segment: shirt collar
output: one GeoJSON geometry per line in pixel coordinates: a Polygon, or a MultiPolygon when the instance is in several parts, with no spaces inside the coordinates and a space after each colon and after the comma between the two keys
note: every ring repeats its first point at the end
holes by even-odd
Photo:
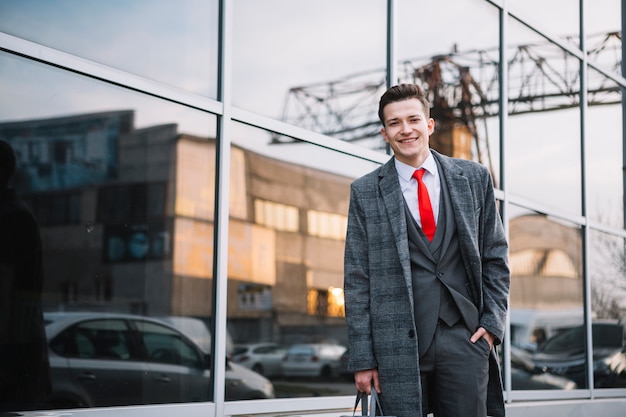
{"type": "Polygon", "coordinates": [[[402,162],[395,158],[395,167],[398,173],[399,177],[406,181],[410,181],[412,177],[415,170],[418,169],[423,168],[427,171],[433,175],[436,175],[437,171],[436,163],[433,156],[431,152],[429,152],[429,155],[420,167],[416,168],[402,162]]]}

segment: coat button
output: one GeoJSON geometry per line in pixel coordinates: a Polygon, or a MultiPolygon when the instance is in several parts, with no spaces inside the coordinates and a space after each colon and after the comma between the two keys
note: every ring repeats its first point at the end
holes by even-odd
{"type": "Polygon", "coordinates": [[[412,339],[413,338],[415,337],[415,331],[411,329],[410,331],[409,329],[408,336],[408,337],[412,339]]]}

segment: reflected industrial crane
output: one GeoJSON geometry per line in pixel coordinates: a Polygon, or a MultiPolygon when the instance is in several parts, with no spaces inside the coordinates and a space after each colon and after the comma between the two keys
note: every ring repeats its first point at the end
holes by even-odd
{"type": "MultiPolygon", "coordinates": [[[[491,168],[490,156],[486,125],[487,119],[499,114],[499,69],[498,48],[457,52],[455,45],[451,53],[431,57],[408,60],[401,63],[398,73],[399,82],[409,82],[421,85],[427,93],[432,105],[431,113],[437,122],[436,132],[431,139],[434,148],[447,154],[474,159],[491,168]]],[[[290,88],[284,104],[283,121],[350,142],[358,142],[370,148],[381,148],[385,144],[380,138],[380,123],[376,114],[378,99],[386,88],[384,69],[350,75],[342,79],[290,88]]],[[[551,42],[512,46],[508,56],[508,114],[512,115],[569,108],[578,106],[580,89],[580,67],[578,59],[551,42]]],[[[589,36],[588,60],[615,74],[621,74],[621,32],[612,32],[589,36]]],[[[620,85],[590,68],[587,81],[589,106],[620,103],[620,85]]],[[[273,143],[293,142],[290,138],[274,136],[273,143]]],[[[575,37],[565,41],[573,45],[575,37]]]]}

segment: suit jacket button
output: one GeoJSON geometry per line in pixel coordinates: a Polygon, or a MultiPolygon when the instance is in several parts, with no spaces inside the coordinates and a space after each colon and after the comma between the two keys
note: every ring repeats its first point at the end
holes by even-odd
{"type": "Polygon", "coordinates": [[[415,333],[414,330],[410,330],[408,333],[409,338],[411,338],[411,339],[415,337],[415,333]]]}

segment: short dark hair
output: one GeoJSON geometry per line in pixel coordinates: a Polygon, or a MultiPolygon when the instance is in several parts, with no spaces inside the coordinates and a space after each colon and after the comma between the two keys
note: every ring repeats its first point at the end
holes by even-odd
{"type": "Polygon", "coordinates": [[[418,99],[423,105],[426,117],[430,117],[430,104],[423,89],[419,86],[415,84],[399,84],[388,89],[381,97],[379,103],[378,115],[383,126],[385,125],[384,116],[384,109],[389,103],[411,99],[418,99]]]}
{"type": "Polygon", "coordinates": [[[4,188],[8,186],[9,181],[13,174],[15,170],[16,166],[16,159],[14,151],[11,145],[7,142],[3,140],[0,140],[0,188],[4,188]]]}

